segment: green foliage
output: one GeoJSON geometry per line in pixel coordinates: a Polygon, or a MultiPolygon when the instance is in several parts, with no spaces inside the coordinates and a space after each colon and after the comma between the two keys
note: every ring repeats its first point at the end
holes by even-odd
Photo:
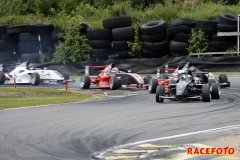
{"type": "Polygon", "coordinates": [[[203,53],[207,49],[209,42],[209,40],[208,40],[206,35],[204,35],[204,32],[200,30],[199,31],[195,31],[195,29],[192,29],[191,32],[191,36],[189,40],[188,39],[189,44],[189,48],[188,46],[187,50],[190,56],[193,53],[203,53]]]}
{"type": "Polygon", "coordinates": [[[141,58],[141,52],[143,43],[140,38],[139,24],[135,24],[135,33],[134,38],[135,38],[134,42],[127,42],[130,49],[131,49],[129,53],[130,56],[134,57],[141,58]]]}
{"type": "Polygon", "coordinates": [[[78,19],[72,18],[71,19],[67,21],[64,27],[64,35],[59,35],[64,38],[64,42],[59,42],[59,46],[58,46],[56,51],[54,54],[54,58],[56,62],[64,62],[62,63],[77,62],[89,58],[90,52],[92,48],[86,43],[87,39],[85,36],[86,35],[80,35],[80,32],[81,26],[78,19]]]}
{"type": "Polygon", "coordinates": [[[231,46],[233,47],[229,47],[226,52],[228,52],[228,54],[224,54],[223,57],[231,57],[235,55],[231,52],[234,52],[234,48],[236,48],[236,46],[231,46]]]}

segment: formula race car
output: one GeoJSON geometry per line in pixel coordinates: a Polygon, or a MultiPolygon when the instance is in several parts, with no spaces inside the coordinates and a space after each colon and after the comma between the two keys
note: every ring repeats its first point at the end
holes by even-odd
{"type": "Polygon", "coordinates": [[[85,66],[85,76],[81,77],[80,80],[80,88],[85,89],[89,89],[91,84],[95,84],[96,89],[97,88],[104,88],[113,90],[117,90],[120,87],[127,87],[146,88],[147,90],[148,84],[148,80],[152,78],[149,74],[144,78],[143,78],[139,75],[135,73],[131,73],[130,69],[128,72],[120,70],[112,64],[110,64],[106,66],[85,66]],[[90,76],[89,73],[90,73],[89,69],[98,69],[105,68],[96,76],[90,76]]]}
{"type": "MultiPolygon", "coordinates": [[[[171,80],[175,80],[173,81],[177,82],[179,81],[178,73],[178,69],[179,70],[182,68],[180,64],[179,65],[175,65],[171,64],[171,68],[170,69],[169,64],[166,64],[165,67],[160,67],[157,72],[157,78],[153,78],[149,80],[149,85],[148,90],[149,88],[149,93],[156,93],[156,89],[158,85],[163,85],[161,84],[167,85],[171,80]],[[164,71],[164,73],[161,73],[161,71],[164,71]],[[171,72],[170,74],[168,73],[171,72]],[[175,67],[176,66],[178,67],[175,67]]],[[[216,77],[210,72],[208,72],[208,83],[219,83],[219,86],[222,87],[230,87],[230,83],[226,74],[221,74],[217,77],[216,77]]],[[[197,69],[193,72],[201,72],[200,70],[196,68],[197,69]]],[[[191,63],[190,64],[191,66],[191,63]]],[[[206,80],[206,77],[205,78],[206,80]]]]}
{"type": "Polygon", "coordinates": [[[66,80],[70,81],[69,79],[69,75],[65,73],[66,74],[63,74],[55,70],[51,70],[35,68],[28,63],[30,62],[23,62],[23,63],[19,65],[13,70],[9,73],[5,73],[2,71],[0,71],[0,84],[14,84],[14,80],[16,84],[31,84],[35,86],[39,85],[41,81],[42,82],[44,83],[55,82],[64,84],[66,80]]]}
{"type": "Polygon", "coordinates": [[[178,71],[179,82],[173,81],[175,80],[170,80],[168,85],[158,85],[156,89],[156,102],[163,102],[165,98],[166,99],[175,100],[187,100],[192,99],[199,100],[205,102],[210,102],[210,99],[219,99],[220,97],[220,90],[219,83],[209,83],[210,78],[209,73],[210,72],[202,72],[197,70],[196,67],[192,66],[191,67],[191,63],[187,63],[183,68],[178,71]]]}

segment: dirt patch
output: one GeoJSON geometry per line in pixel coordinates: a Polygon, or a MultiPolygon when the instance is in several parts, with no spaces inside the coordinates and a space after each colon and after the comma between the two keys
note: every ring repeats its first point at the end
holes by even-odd
{"type": "Polygon", "coordinates": [[[47,94],[41,93],[34,93],[20,92],[0,92],[0,97],[22,97],[37,96],[42,96],[47,94]]]}

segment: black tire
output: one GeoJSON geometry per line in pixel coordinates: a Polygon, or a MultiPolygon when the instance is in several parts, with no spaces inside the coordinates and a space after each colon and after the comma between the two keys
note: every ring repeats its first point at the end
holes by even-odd
{"type": "Polygon", "coordinates": [[[164,73],[165,74],[160,75],[163,77],[161,78],[168,79],[168,75],[164,73]]]}
{"type": "MultiPolygon", "coordinates": [[[[28,41],[24,42],[19,42],[18,47],[20,53],[39,53],[40,47],[40,42],[38,41],[28,41]]],[[[53,44],[52,41],[48,40],[50,41],[41,41],[41,46],[42,52],[48,52],[53,48],[53,44]]]]}
{"type": "Polygon", "coordinates": [[[116,28],[112,29],[112,37],[113,41],[121,41],[134,40],[134,38],[135,30],[133,26],[128,26],[130,27],[116,28]]]}
{"type": "Polygon", "coordinates": [[[215,34],[217,34],[217,29],[211,28],[195,28],[196,31],[200,31],[200,30],[204,32],[204,35],[209,36],[215,34]]]}
{"type": "Polygon", "coordinates": [[[228,78],[226,74],[220,74],[219,77],[219,83],[224,83],[228,82],[228,78]]]}
{"type": "Polygon", "coordinates": [[[159,52],[164,51],[168,48],[169,42],[170,41],[166,38],[164,41],[160,42],[144,42],[143,45],[144,49],[151,52],[159,52]]]}
{"type": "Polygon", "coordinates": [[[186,26],[194,27],[195,23],[195,20],[187,18],[176,18],[178,19],[174,19],[171,23],[171,27],[183,25],[188,25],[186,26]]]}
{"type": "Polygon", "coordinates": [[[0,25],[0,35],[5,34],[7,34],[7,29],[8,25],[0,25]]]}
{"type": "Polygon", "coordinates": [[[108,56],[108,59],[119,59],[119,55],[118,54],[115,54],[108,56]]]}
{"type": "Polygon", "coordinates": [[[110,29],[100,28],[95,28],[89,27],[88,26],[86,35],[87,39],[92,40],[112,40],[112,34],[110,29]]]}
{"type": "Polygon", "coordinates": [[[186,33],[190,33],[191,32],[191,28],[189,26],[185,25],[180,25],[182,26],[175,26],[167,29],[167,37],[171,37],[170,38],[176,34],[179,33],[183,32],[186,33]]]}
{"type": "Polygon", "coordinates": [[[211,41],[237,41],[237,37],[235,36],[217,36],[217,34],[213,34],[210,38],[211,41]]]}
{"type": "Polygon", "coordinates": [[[162,20],[158,21],[155,21],[143,24],[144,25],[140,26],[140,30],[141,34],[146,35],[151,35],[163,32],[167,30],[167,25],[166,21],[162,20]]]}
{"type": "Polygon", "coordinates": [[[18,61],[18,56],[19,58],[18,51],[17,50],[14,50],[10,51],[0,51],[0,59],[5,62],[13,62],[18,61]],[[15,51],[15,55],[14,53],[15,51]]]}
{"type": "MultiPolygon", "coordinates": [[[[39,42],[38,34],[26,33],[20,33],[19,36],[19,40],[20,42],[33,41],[38,41],[39,42]]],[[[42,41],[50,41],[51,40],[51,36],[49,35],[40,35],[41,42],[42,41]]]]}
{"type": "Polygon", "coordinates": [[[169,49],[171,52],[180,53],[187,53],[188,52],[187,49],[189,47],[189,43],[184,42],[180,42],[173,40],[171,40],[169,44],[169,49]]]}
{"type": "Polygon", "coordinates": [[[235,41],[209,41],[209,47],[220,49],[228,49],[230,47],[235,46],[237,42],[235,41]]]}
{"type": "Polygon", "coordinates": [[[145,35],[141,34],[140,37],[141,35],[141,39],[142,41],[151,42],[159,42],[163,41],[166,37],[166,31],[162,32],[156,34],[150,35],[145,35]]]}
{"type": "Polygon", "coordinates": [[[184,42],[188,43],[189,38],[190,40],[191,34],[189,33],[177,33],[176,35],[175,33],[174,40],[180,42],[184,42]]]}
{"type": "Polygon", "coordinates": [[[221,24],[217,24],[217,30],[221,31],[222,32],[232,32],[237,31],[237,25],[229,25],[221,24]]]}
{"type": "Polygon", "coordinates": [[[96,49],[107,48],[111,48],[111,42],[113,41],[107,40],[88,40],[85,42],[93,48],[96,49]]]}
{"type": "Polygon", "coordinates": [[[157,86],[156,91],[156,102],[158,102],[159,103],[164,101],[164,99],[159,97],[159,96],[163,96],[164,92],[164,86],[157,86]]]}
{"type": "Polygon", "coordinates": [[[83,89],[89,89],[91,82],[90,84],[90,80],[89,76],[85,76],[81,78],[80,81],[80,88],[83,89]]]}
{"type": "Polygon", "coordinates": [[[208,85],[203,85],[202,88],[202,98],[203,102],[210,102],[210,86],[208,85]]]}
{"type": "Polygon", "coordinates": [[[0,51],[7,51],[8,49],[7,45],[7,41],[3,40],[0,40],[0,51]]]}
{"type": "Polygon", "coordinates": [[[116,76],[111,76],[109,80],[110,88],[112,90],[117,90],[119,86],[119,84],[118,80],[116,76]]]}
{"type": "Polygon", "coordinates": [[[219,13],[217,17],[217,22],[220,24],[233,25],[237,25],[237,16],[234,15],[229,13],[219,13]]]}
{"type": "Polygon", "coordinates": [[[150,78],[149,84],[149,88],[148,86],[149,93],[156,93],[156,89],[158,85],[158,79],[154,78],[152,78],[151,80],[150,78]]]}
{"type": "Polygon", "coordinates": [[[51,23],[33,23],[29,24],[28,28],[28,32],[31,33],[36,34],[40,34],[51,35],[51,34],[54,29],[54,25],[51,23]]]}
{"type": "Polygon", "coordinates": [[[62,34],[63,36],[64,32],[63,30],[53,30],[51,34],[51,40],[55,42],[59,42],[59,41],[63,42],[64,40],[64,38],[60,36],[62,34]]]}
{"type": "Polygon", "coordinates": [[[212,90],[211,95],[212,99],[219,99],[220,97],[220,88],[218,83],[213,83],[211,84],[212,90]]]}
{"type": "Polygon", "coordinates": [[[132,21],[130,16],[117,16],[119,17],[115,17],[104,19],[103,22],[103,27],[109,29],[118,28],[132,26],[132,21]]]}
{"type": "Polygon", "coordinates": [[[17,43],[19,42],[19,35],[17,34],[7,35],[9,34],[2,34],[0,39],[8,41],[18,42],[17,43]]]}
{"type": "Polygon", "coordinates": [[[112,49],[114,52],[127,50],[131,49],[128,47],[128,42],[133,42],[131,41],[112,41],[111,45],[112,49]]]}
{"type": "Polygon", "coordinates": [[[4,84],[5,82],[5,75],[1,70],[0,72],[0,85],[4,84]]]}
{"type": "Polygon", "coordinates": [[[84,23],[83,23],[81,25],[80,33],[85,33],[86,35],[87,32],[87,28],[90,26],[88,24],[84,23]]]}
{"type": "Polygon", "coordinates": [[[40,83],[40,75],[37,73],[32,73],[30,77],[31,84],[34,86],[38,86],[40,83]]]}
{"type": "Polygon", "coordinates": [[[20,25],[8,26],[7,29],[7,34],[17,34],[24,33],[28,32],[28,26],[30,25],[26,24],[23,24],[25,25],[20,25]]]}
{"type": "Polygon", "coordinates": [[[152,79],[152,76],[150,75],[146,75],[145,78],[146,81],[145,84],[149,84],[150,79],[152,79]]]}
{"type": "Polygon", "coordinates": [[[199,20],[195,21],[195,28],[211,28],[216,29],[217,27],[217,21],[209,20],[199,20]]]}

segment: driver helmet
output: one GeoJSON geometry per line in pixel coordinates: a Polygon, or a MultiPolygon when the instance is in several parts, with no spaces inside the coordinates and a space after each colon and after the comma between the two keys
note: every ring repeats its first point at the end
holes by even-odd
{"type": "Polygon", "coordinates": [[[28,68],[30,69],[34,69],[34,67],[35,69],[34,64],[29,64],[28,68]]]}
{"type": "Polygon", "coordinates": [[[119,71],[120,70],[116,67],[112,68],[111,72],[114,73],[118,73],[119,71]]]}
{"type": "Polygon", "coordinates": [[[192,66],[188,69],[192,72],[195,72],[197,70],[196,67],[192,66]]]}

